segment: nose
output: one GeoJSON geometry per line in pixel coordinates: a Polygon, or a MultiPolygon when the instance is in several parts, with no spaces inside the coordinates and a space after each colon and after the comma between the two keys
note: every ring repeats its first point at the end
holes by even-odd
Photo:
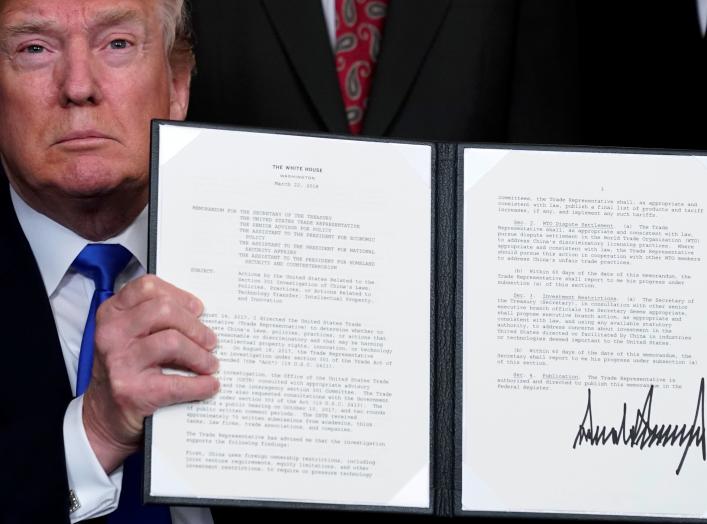
{"type": "Polygon", "coordinates": [[[70,42],[65,51],[58,75],[59,75],[60,95],[62,107],[95,105],[99,104],[102,98],[99,79],[97,75],[97,65],[87,42],[78,40],[70,42]]]}

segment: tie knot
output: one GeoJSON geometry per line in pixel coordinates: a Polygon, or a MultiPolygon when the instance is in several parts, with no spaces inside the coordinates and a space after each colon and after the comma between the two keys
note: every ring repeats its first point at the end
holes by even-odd
{"type": "Polygon", "coordinates": [[[113,292],[116,277],[123,271],[131,259],[132,255],[129,250],[118,244],[87,244],[72,263],[72,268],[86,277],[90,278],[94,281],[97,291],[104,291],[113,292]]]}

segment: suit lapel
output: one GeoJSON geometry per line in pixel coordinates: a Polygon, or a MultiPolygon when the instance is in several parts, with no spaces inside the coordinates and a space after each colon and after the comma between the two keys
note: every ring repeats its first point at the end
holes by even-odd
{"type": "Polygon", "coordinates": [[[380,57],[374,77],[365,117],[363,133],[367,135],[384,135],[409,91],[449,9],[451,0],[391,0],[387,16],[380,57]]]}
{"type": "Polygon", "coordinates": [[[333,54],[319,0],[262,0],[273,26],[290,61],[292,66],[310,98],[313,105],[329,131],[335,133],[348,133],[348,128],[334,64],[333,54]]]}

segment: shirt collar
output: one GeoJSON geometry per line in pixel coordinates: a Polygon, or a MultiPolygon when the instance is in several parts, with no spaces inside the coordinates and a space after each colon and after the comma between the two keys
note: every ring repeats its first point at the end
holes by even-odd
{"type": "MultiPolygon", "coordinates": [[[[94,243],[81,237],[72,231],[32,208],[10,187],[11,199],[21,227],[29,243],[39,268],[48,296],[54,293],[76,257],[87,244],[94,243]]],[[[134,222],[119,235],[101,242],[120,244],[129,250],[138,261],[144,270],[147,266],[147,237],[148,215],[147,205],[134,222]]]]}

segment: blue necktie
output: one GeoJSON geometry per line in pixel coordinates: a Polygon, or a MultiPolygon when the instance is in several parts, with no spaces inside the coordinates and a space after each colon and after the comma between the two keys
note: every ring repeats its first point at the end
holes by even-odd
{"type": "MultiPolygon", "coordinates": [[[[87,388],[91,378],[93,360],[96,313],[100,305],[114,294],[115,279],[126,267],[133,255],[121,245],[113,244],[88,244],[74,260],[71,268],[94,281],[95,287],[81,344],[78,368],[76,392],[77,396],[83,394],[87,388]]],[[[125,461],[121,494],[118,509],[107,517],[110,524],[168,524],[172,521],[167,506],[142,506],[140,494],[143,457],[142,452],[136,452],[125,461]]]]}
{"type": "Polygon", "coordinates": [[[76,396],[83,394],[88,387],[91,377],[93,362],[96,313],[99,306],[114,294],[114,286],[116,277],[123,271],[133,256],[127,249],[120,245],[114,244],[89,244],[78,254],[71,267],[84,276],[93,280],[95,285],[95,290],[92,298],[81,344],[77,376],[76,396]]]}

